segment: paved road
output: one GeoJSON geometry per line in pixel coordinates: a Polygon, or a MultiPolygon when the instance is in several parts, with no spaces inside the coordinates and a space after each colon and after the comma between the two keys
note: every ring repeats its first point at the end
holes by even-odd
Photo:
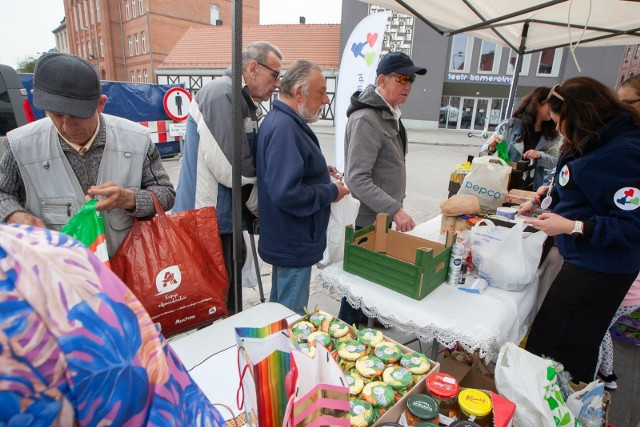
{"type": "MultiPolygon", "coordinates": [[[[474,155],[478,153],[478,146],[462,145],[470,142],[465,133],[457,133],[458,145],[454,145],[455,141],[449,145],[436,145],[430,142],[410,143],[407,159],[407,172],[408,176],[407,195],[405,202],[405,208],[418,224],[438,215],[440,203],[447,198],[449,175],[454,169],[456,164],[466,161],[468,155],[474,155]]],[[[335,159],[334,136],[331,128],[317,131],[322,150],[329,164],[333,164],[335,159]]],[[[169,159],[165,159],[164,164],[174,185],[177,184],[179,172],[179,156],[169,159]]]]}

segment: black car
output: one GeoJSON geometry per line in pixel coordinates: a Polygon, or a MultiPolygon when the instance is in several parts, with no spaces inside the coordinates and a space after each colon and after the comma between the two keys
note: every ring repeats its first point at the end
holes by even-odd
{"type": "Polygon", "coordinates": [[[10,66],[0,64],[0,158],[3,154],[5,149],[4,143],[5,135],[10,131],[29,122],[24,108],[28,107],[27,101],[27,94],[16,71],[10,66]]]}

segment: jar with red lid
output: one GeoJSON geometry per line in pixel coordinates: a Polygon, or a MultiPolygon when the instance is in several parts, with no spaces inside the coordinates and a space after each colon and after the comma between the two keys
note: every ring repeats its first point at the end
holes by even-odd
{"type": "Polygon", "coordinates": [[[459,408],[457,396],[460,390],[460,386],[457,380],[452,376],[448,374],[440,372],[436,372],[428,376],[426,382],[426,388],[439,405],[439,411],[441,415],[441,422],[447,424],[454,420],[458,417],[459,408]]]}

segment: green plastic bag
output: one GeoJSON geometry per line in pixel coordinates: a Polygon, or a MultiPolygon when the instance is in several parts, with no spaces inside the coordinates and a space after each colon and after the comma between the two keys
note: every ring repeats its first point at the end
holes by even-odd
{"type": "Polygon", "coordinates": [[[496,146],[496,152],[497,156],[504,160],[507,164],[507,165],[510,164],[509,151],[508,147],[505,141],[501,140],[496,146]]]}
{"type": "Polygon", "coordinates": [[[98,257],[105,265],[110,266],[105,234],[104,227],[104,220],[101,212],[96,210],[97,200],[91,200],[86,202],[61,230],[62,233],[74,238],[82,243],[98,257]]]}

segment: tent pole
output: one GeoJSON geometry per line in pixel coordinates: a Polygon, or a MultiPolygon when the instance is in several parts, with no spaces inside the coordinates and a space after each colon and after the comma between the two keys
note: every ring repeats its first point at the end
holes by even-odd
{"type": "Polygon", "coordinates": [[[523,26],[521,37],[520,45],[516,56],[516,60],[513,78],[511,83],[507,105],[504,118],[505,120],[511,117],[514,107],[515,99],[518,83],[519,77],[522,67],[523,58],[526,46],[526,41],[528,33],[529,27],[529,21],[526,21],[523,26]]]}
{"type": "Polygon", "coordinates": [[[232,114],[233,128],[232,167],[232,207],[233,271],[227,273],[233,278],[231,282],[235,299],[235,313],[242,312],[242,279],[241,275],[242,263],[242,245],[243,241],[241,216],[242,216],[241,175],[243,130],[242,115],[242,106],[243,100],[241,83],[242,73],[242,0],[233,0],[232,5],[233,14],[232,23],[232,76],[233,110],[232,114]]]}

